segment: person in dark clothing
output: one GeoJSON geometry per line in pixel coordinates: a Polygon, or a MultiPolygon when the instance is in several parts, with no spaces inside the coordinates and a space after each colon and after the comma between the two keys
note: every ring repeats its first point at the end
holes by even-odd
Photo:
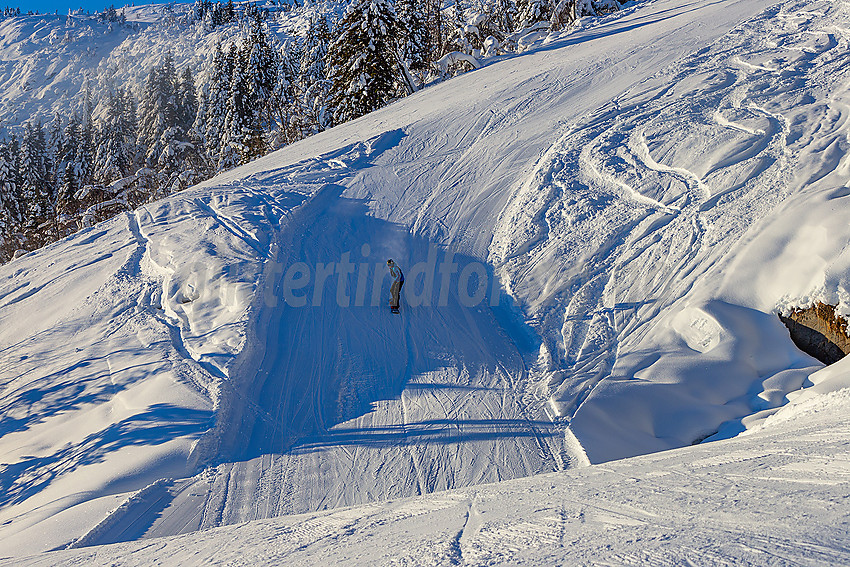
{"type": "Polygon", "coordinates": [[[390,307],[393,312],[398,312],[399,306],[400,293],[404,282],[404,276],[402,271],[398,265],[391,259],[387,259],[387,264],[393,279],[391,287],[391,296],[390,307]]]}

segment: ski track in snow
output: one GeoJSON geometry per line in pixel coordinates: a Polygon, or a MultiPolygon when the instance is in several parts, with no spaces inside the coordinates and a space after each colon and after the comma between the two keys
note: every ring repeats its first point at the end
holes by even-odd
{"type": "MultiPolygon", "coordinates": [[[[846,4],[791,0],[727,30],[770,2],[702,6],[703,18],[719,18],[708,45],[692,32],[703,25],[687,6],[655,0],[509,60],[425,90],[394,105],[1,267],[3,454],[0,555],[167,536],[289,514],[312,514],[258,524],[276,546],[272,559],[328,560],[357,539],[348,561],[376,556],[371,535],[417,523],[424,539],[392,532],[398,564],[477,564],[548,560],[567,547],[578,562],[653,563],[800,560],[807,552],[827,563],[846,560],[846,550],[832,542],[798,541],[779,525],[749,534],[721,512],[703,524],[682,512],[708,488],[756,516],[747,498],[734,498],[736,477],[756,459],[750,444],[727,462],[700,446],[687,451],[713,460],[674,462],[676,456],[646,456],[641,476],[619,463],[564,473],[577,490],[539,508],[511,488],[567,490],[545,477],[478,490],[480,485],[685,445],[718,431],[721,438],[762,423],[806,383],[819,364],[795,351],[771,310],[819,291],[807,281],[749,296],[740,289],[754,286],[736,257],[765,254],[752,227],[777,227],[815,193],[827,201],[847,197],[848,35],[846,4]],[[343,254],[380,270],[390,255],[408,267],[433,247],[454,252],[460,265],[486,260],[509,296],[496,307],[463,308],[455,291],[441,308],[403,305],[400,317],[388,313],[386,282],[365,287],[367,307],[339,307],[335,278],[316,296],[322,306],[297,308],[282,302],[283,271],[294,262],[338,262],[343,254]],[[635,502],[628,487],[635,481],[657,496],[664,475],[685,478],[670,500],[635,502]],[[643,52],[626,41],[608,56],[599,56],[596,42],[609,34],[669,47],[643,52]],[[36,301],[55,304],[35,329],[19,322],[36,301]],[[590,535],[627,533],[600,555],[590,535]],[[698,470],[727,465],[738,467],[719,481],[698,470]],[[379,505],[375,502],[456,488],[463,490],[379,505]],[[675,529],[684,544],[667,552],[665,533],[675,529]],[[51,521],[72,526],[34,539],[51,521]],[[76,432],[77,443],[63,446],[62,427],[76,432]],[[84,260],[82,251],[97,241],[99,256],[84,260]],[[113,468],[108,474],[88,475],[101,462],[113,468]],[[621,486],[600,502],[600,489],[621,486]],[[481,99],[460,94],[474,86],[481,99]],[[196,464],[213,464],[191,477],[196,464]]],[[[792,498],[769,483],[817,484],[827,490],[843,491],[843,465],[828,461],[828,442],[819,455],[752,478],[764,498],[792,498]]],[[[223,541],[207,541],[202,553],[225,563],[242,528],[234,526],[223,541]]],[[[139,545],[138,562],[172,552],[177,538],[139,545]]],[[[843,287],[839,262],[834,269],[812,264],[843,287]]],[[[344,289],[351,298],[360,287],[352,280],[344,289]]]]}
{"type": "MultiPolygon", "coordinates": [[[[349,504],[524,476],[557,468],[557,427],[532,417],[521,400],[521,377],[525,371],[521,357],[487,309],[464,309],[452,295],[446,307],[403,307],[401,318],[390,314],[383,304],[388,294],[384,276],[378,307],[338,307],[335,284],[326,286],[320,307],[292,307],[281,302],[264,313],[264,355],[245,376],[256,376],[232,401],[234,407],[223,421],[232,424],[224,434],[222,454],[241,456],[247,460],[221,465],[191,488],[192,492],[209,488],[201,528],[349,504]],[[445,349],[454,342],[456,351],[445,349]]],[[[278,262],[285,268],[295,259],[311,265],[338,259],[343,252],[358,251],[364,242],[372,247],[369,259],[402,253],[411,257],[428,255],[428,242],[418,241],[389,223],[365,216],[365,203],[341,195],[342,187],[325,179],[308,200],[290,213],[281,237],[278,262]]],[[[312,167],[335,169],[338,182],[373,158],[371,149],[357,144],[345,155],[324,160],[312,167]]],[[[185,507],[197,506],[197,500],[186,503],[180,499],[162,517],[186,515],[185,507]]],[[[356,282],[351,281],[346,294],[354,299],[356,282]]],[[[154,524],[149,535],[162,533],[159,522],[154,524]]],[[[307,296],[314,297],[314,287],[305,288],[307,296]]],[[[313,175],[296,166],[305,179],[313,175]]],[[[372,287],[366,289],[366,298],[373,297],[372,287]]],[[[271,297],[284,297],[280,288],[271,297]]]]}
{"type": "MultiPolygon", "coordinates": [[[[776,106],[805,87],[797,85],[788,96],[787,81],[810,82],[824,74],[812,74],[836,43],[810,44],[806,25],[821,25],[818,20],[797,21],[792,29],[774,28],[775,8],[750,24],[630,90],[590,119],[569,129],[545,154],[515,200],[522,217],[510,216],[496,228],[490,258],[509,279],[508,287],[535,313],[535,326],[545,339],[541,378],[550,394],[550,415],[572,423],[616,369],[621,344],[634,345],[650,331],[658,315],[692,291],[698,280],[718,263],[752,221],[785,198],[781,192],[764,193],[764,188],[781,181],[790,158],[784,141],[788,128],[781,113],[763,108],[765,100],[776,106]],[[734,194],[738,200],[758,199],[764,203],[750,218],[723,210],[724,199],[734,194]],[[785,56],[783,77],[771,66],[745,63],[762,59],[769,40],[785,46],[769,48],[772,58],[785,56]],[[530,222],[531,241],[514,238],[518,224],[530,222]],[[688,143],[715,145],[708,160],[688,143]],[[555,266],[576,266],[574,274],[545,274],[555,266]],[[679,162],[679,156],[700,155],[700,163],[679,162]],[[500,249],[500,235],[510,235],[510,249],[500,249]],[[536,199],[531,207],[525,203],[525,193],[536,199]],[[709,131],[695,136],[692,127],[709,131]],[[631,297],[629,286],[642,290],[631,297]]],[[[447,355],[463,366],[436,373],[422,369],[422,336],[410,343],[409,329],[431,329],[437,350],[444,350],[459,328],[491,328],[494,322],[447,323],[444,315],[419,321],[415,309],[403,314],[404,335],[380,321],[364,327],[361,315],[324,308],[282,314],[279,331],[273,320],[266,349],[282,362],[263,360],[251,398],[274,401],[254,422],[254,434],[237,445],[259,453],[281,453],[298,440],[294,449],[261,465],[262,457],[223,467],[230,487],[248,484],[226,498],[241,503],[245,491],[273,501],[264,491],[283,475],[290,483],[278,502],[263,510],[225,507],[216,522],[229,523],[281,512],[292,513],[369,501],[373,495],[402,496],[528,474],[586,459],[571,446],[549,447],[552,426],[528,420],[523,394],[492,403],[461,390],[459,398],[447,392],[465,375],[465,385],[505,392],[515,387],[507,382],[525,374],[520,352],[513,368],[505,368],[501,385],[465,364],[466,354],[447,355]],[[463,457],[465,441],[449,450],[428,439],[443,428],[465,428],[464,440],[483,434],[454,418],[458,407],[466,415],[506,419],[527,423],[535,448],[521,448],[488,463],[484,477],[475,463],[488,449],[463,457]],[[329,390],[372,400],[372,411],[350,421],[343,415],[329,415],[325,397],[329,390]],[[371,331],[382,346],[405,341],[396,352],[376,353],[354,362],[338,349],[368,354],[375,339],[359,342],[371,331]],[[326,383],[338,376],[384,376],[385,385],[326,383]],[[414,388],[425,375],[431,384],[447,384],[440,396],[414,388]],[[308,344],[325,344],[321,355],[298,352],[305,337],[308,344]],[[426,416],[450,422],[443,426],[422,426],[426,416]],[[369,359],[391,366],[370,368],[369,359]],[[389,448],[369,447],[378,439],[389,448]],[[344,432],[351,427],[364,439],[344,432]]],[[[394,232],[392,227],[365,229],[356,221],[358,204],[336,194],[352,184],[349,172],[369,171],[372,146],[387,145],[379,139],[299,169],[293,179],[321,179],[325,184],[310,200],[317,213],[301,212],[305,220],[294,222],[291,257],[314,264],[369,243],[377,257],[378,239],[394,232]]],[[[494,127],[492,112],[455,138],[461,162],[494,127]]],[[[414,227],[442,229],[428,221],[458,207],[455,201],[436,205],[444,191],[438,191],[419,208],[414,227]]],[[[383,255],[425,256],[427,242],[408,241],[383,255]]],[[[682,429],[674,444],[687,444],[703,431],[682,429]]],[[[465,238],[453,229],[452,240],[465,238]]]]}
{"type": "Polygon", "coordinates": [[[16,565],[147,564],[178,565],[188,561],[212,565],[246,564],[273,565],[286,561],[307,565],[490,565],[494,564],[705,565],[775,564],[844,565],[850,558],[845,501],[850,474],[846,446],[850,433],[844,417],[850,405],[846,390],[797,408],[784,424],[735,439],[567,471],[418,497],[249,523],[170,538],[83,549],[16,559],[16,565]]]}
{"type": "MultiPolygon", "coordinates": [[[[631,350],[659,324],[660,315],[691,294],[698,282],[727,263],[723,256],[745,235],[747,229],[796,191],[810,189],[812,182],[836,170],[840,160],[836,158],[803,183],[789,180],[788,170],[809,169],[807,159],[823,160],[821,150],[847,139],[845,120],[828,123],[791,118],[814,113],[846,115],[846,107],[831,97],[825,101],[809,92],[842,92],[841,81],[846,81],[847,36],[832,33],[834,18],[846,16],[841,5],[819,14],[792,2],[769,10],[696,53],[626,92],[589,119],[576,124],[551,146],[502,218],[491,248],[491,259],[509,279],[509,288],[529,306],[544,341],[537,370],[542,386],[552,393],[549,411],[571,423],[608,376],[632,376],[636,370],[619,361],[618,350],[631,350]]],[[[685,444],[698,437],[700,431],[680,429],[675,439],[685,444]]],[[[595,460],[618,457],[596,451],[595,460]]]]}

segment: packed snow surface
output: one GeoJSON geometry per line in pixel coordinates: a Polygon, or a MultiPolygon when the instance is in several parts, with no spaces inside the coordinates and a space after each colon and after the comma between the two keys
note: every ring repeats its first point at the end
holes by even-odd
{"type": "Polygon", "coordinates": [[[382,109],[0,267],[0,557],[166,536],[252,520],[363,505],[143,544],[33,557],[32,562],[152,560],[160,555],[180,564],[196,551],[227,563],[239,549],[279,541],[280,557],[267,549],[245,552],[260,563],[298,557],[307,561],[381,560],[378,541],[414,562],[550,561],[573,550],[578,561],[687,561],[697,552],[757,563],[800,559],[804,548],[827,562],[846,563],[847,431],[839,418],[846,409],[847,364],[824,367],[795,348],[775,313],[819,299],[850,313],[850,225],[847,221],[850,5],[844,2],[723,0],[710,3],[652,0],[534,44],[524,53],[421,91],[382,109]],[[392,256],[408,274],[400,316],[388,312],[385,260],[392,256]],[[615,463],[619,459],[732,437],[750,428],[760,433],[615,463]],[[381,501],[459,489],[397,504],[381,501]],[[552,475],[481,487],[544,472],[552,475]],[[668,534],[682,545],[662,548],[668,534]]]}
{"type": "Polygon", "coordinates": [[[850,559],[850,531],[846,502],[850,480],[850,428],[845,417],[850,408],[848,389],[798,405],[778,415],[775,424],[754,434],[715,443],[647,455],[599,465],[395,501],[245,523],[175,537],[59,552],[15,560],[21,566],[106,565],[399,565],[846,565],[850,559]]]}

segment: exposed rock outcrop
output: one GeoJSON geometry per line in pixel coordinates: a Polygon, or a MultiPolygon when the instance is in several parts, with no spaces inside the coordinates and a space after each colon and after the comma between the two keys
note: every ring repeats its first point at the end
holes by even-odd
{"type": "Polygon", "coordinates": [[[848,327],[847,320],[835,313],[835,306],[818,302],[813,306],[803,309],[794,309],[787,316],[779,315],[783,323],[788,327],[792,340],[802,350],[826,364],[831,364],[839,360],[850,352],[850,336],[848,336],[848,327]]]}

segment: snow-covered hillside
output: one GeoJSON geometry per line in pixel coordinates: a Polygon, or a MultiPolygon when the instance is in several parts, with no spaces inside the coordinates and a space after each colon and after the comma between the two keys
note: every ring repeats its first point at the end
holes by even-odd
{"type": "MultiPolygon", "coordinates": [[[[151,69],[161,64],[166,54],[171,54],[179,71],[188,66],[203,81],[217,42],[226,44],[245,35],[244,27],[235,22],[214,28],[192,17],[193,7],[191,2],[119,7],[127,23],[104,21],[101,17],[74,12],[64,15],[37,15],[10,17],[0,20],[0,114],[0,138],[19,131],[24,122],[36,119],[47,125],[57,113],[66,118],[74,112],[83,114],[87,95],[95,105],[95,118],[107,110],[107,95],[119,87],[130,90],[138,97],[151,69]]],[[[307,29],[310,17],[340,10],[338,3],[332,2],[312,2],[308,7],[294,8],[287,4],[263,6],[270,14],[266,24],[280,43],[293,40],[307,29]]]]}
{"type": "Polygon", "coordinates": [[[682,562],[701,552],[758,563],[799,559],[794,532],[822,562],[846,562],[847,460],[836,452],[848,438],[840,417],[846,406],[847,364],[823,365],[794,348],[775,311],[821,299],[848,313],[848,104],[850,24],[849,5],[822,0],[686,2],[651,0],[539,42],[525,53],[428,88],[388,106],[0,267],[0,557],[171,535],[251,520],[363,504],[358,508],[252,524],[162,542],[34,557],[31,562],[151,560],[160,553],[181,564],[198,549],[221,562],[262,540],[279,543],[281,555],[245,552],[252,562],[288,559],[425,563],[546,562],[554,559],[682,562]],[[385,309],[385,258],[398,260],[408,275],[400,317],[385,309]],[[761,430],[751,436],[599,466],[594,464],[733,436],[747,427],[761,430]],[[457,488],[465,490],[384,505],[380,501],[457,488]],[[578,470],[479,488],[481,484],[573,468],[578,470]],[[670,532],[681,545],[666,555],[660,544],[670,532]],[[223,535],[231,549],[209,542],[223,535]]]}

